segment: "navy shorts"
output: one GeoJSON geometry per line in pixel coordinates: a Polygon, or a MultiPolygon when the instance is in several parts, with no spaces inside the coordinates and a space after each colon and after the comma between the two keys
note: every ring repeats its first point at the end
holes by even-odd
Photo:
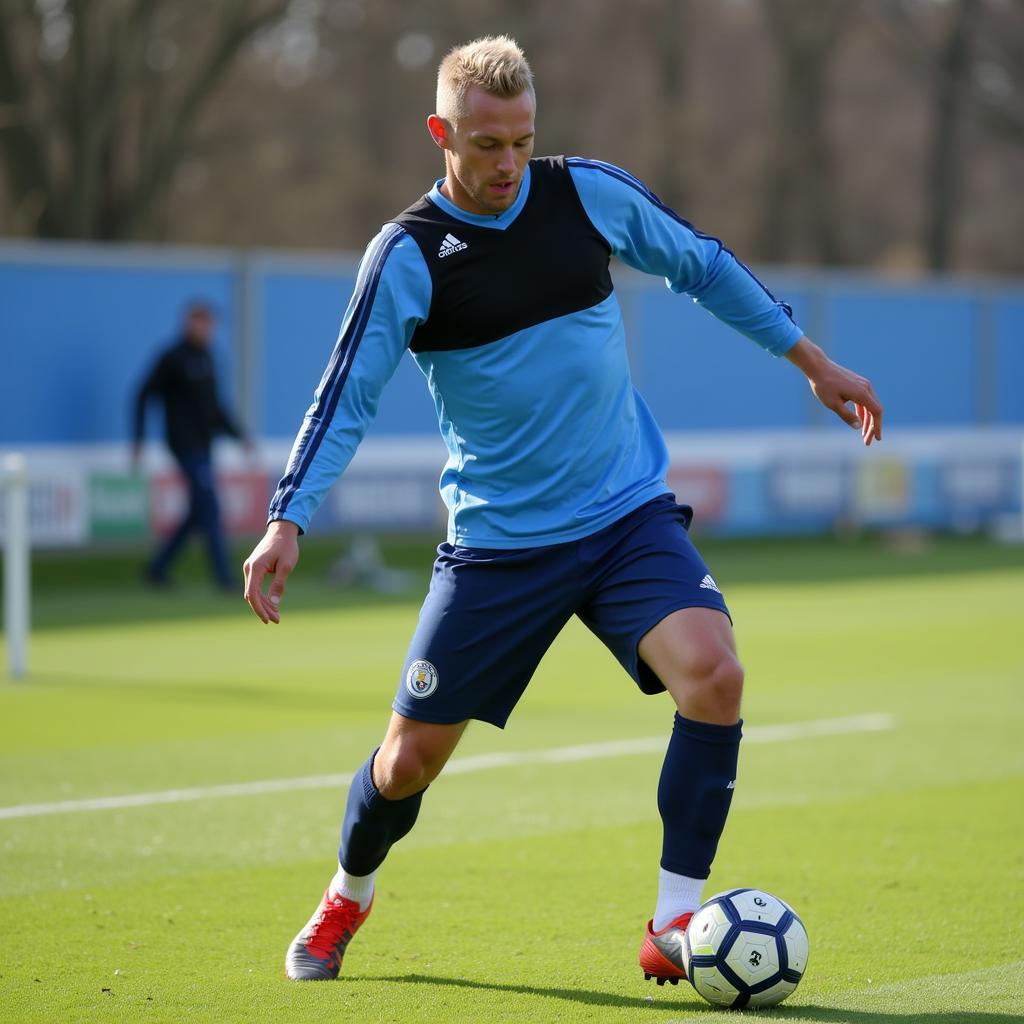
{"type": "Polygon", "coordinates": [[[641,638],[671,612],[688,607],[709,607],[729,614],[722,595],[687,533],[693,511],[666,494],[645,504],[599,532],[575,541],[526,549],[500,550],[439,546],[430,585],[411,644],[393,707],[399,714],[415,720],[449,724],[475,718],[503,728],[544,654],[574,613],[603,641],[645,694],[664,691],[663,684],[637,654],[641,638]]]}

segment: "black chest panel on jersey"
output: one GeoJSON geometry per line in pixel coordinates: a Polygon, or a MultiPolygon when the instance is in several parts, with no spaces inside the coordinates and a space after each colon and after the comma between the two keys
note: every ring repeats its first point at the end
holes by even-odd
{"type": "Polygon", "coordinates": [[[516,219],[504,230],[470,224],[443,211],[425,197],[394,219],[419,245],[432,278],[432,296],[428,318],[415,330],[409,346],[413,352],[463,349],[484,345],[545,321],[595,306],[612,292],[609,244],[590,222],[562,157],[531,159],[529,194],[516,219]]]}

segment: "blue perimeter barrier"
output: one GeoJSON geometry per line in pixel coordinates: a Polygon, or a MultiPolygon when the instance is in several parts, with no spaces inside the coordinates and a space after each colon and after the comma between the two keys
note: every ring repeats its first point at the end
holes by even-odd
{"type": "MultiPolygon", "coordinates": [[[[129,439],[133,393],[159,351],[174,337],[185,303],[202,298],[219,312],[214,350],[227,400],[253,434],[279,446],[292,439],[329,356],[354,282],[356,260],[352,257],[101,245],[21,243],[0,245],[0,334],[8,383],[0,410],[0,448],[123,446],[129,439]]],[[[906,281],[838,271],[768,269],[762,275],[774,293],[792,303],[798,324],[834,357],[870,377],[887,406],[887,433],[951,430],[1024,430],[1024,282],[945,277],[906,281]]],[[[615,276],[627,326],[634,380],[666,434],[698,437],[745,431],[751,440],[771,434],[821,439],[846,429],[815,402],[799,372],[772,358],[656,279],[618,267],[615,276]]],[[[386,390],[368,441],[438,440],[433,406],[417,366],[407,355],[386,390]]],[[[783,503],[786,521],[815,529],[849,509],[840,496],[853,484],[826,486],[829,459],[815,461],[819,494],[830,492],[827,515],[805,514],[783,503]]],[[[986,506],[1008,511],[1019,501],[1019,489],[1003,438],[999,487],[990,486],[986,506]]],[[[752,502],[760,490],[731,468],[730,509],[744,492],[752,502]]],[[[801,463],[798,440],[780,452],[775,464],[801,463]]],[[[803,488],[805,509],[813,506],[812,489],[803,488]]],[[[154,417],[149,436],[160,436],[154,417]]],[[[911,478],[928,471],[911,466],[911,478]]],[[[266,467],[271,478],[281,467],[266,467]]]]}

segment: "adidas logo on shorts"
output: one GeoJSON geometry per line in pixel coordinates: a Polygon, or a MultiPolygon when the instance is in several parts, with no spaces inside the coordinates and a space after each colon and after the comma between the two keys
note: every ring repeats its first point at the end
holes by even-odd
{"type": "Polygon", "coordinates": [[[699,586],[700,588],[712,590],[716,592],[721,593],[719,588],[710,574],[706,574],[699,586]]]}
{"type": "Polygon", "coordinates": [[[439,258],[443,258],[457,252],[468,248],[468,244],[460,241],[449,232],[442,241],[438,253],[439,258]]]}

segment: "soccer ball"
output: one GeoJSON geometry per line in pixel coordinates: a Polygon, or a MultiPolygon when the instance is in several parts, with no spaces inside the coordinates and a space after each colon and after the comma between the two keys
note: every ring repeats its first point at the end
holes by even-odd
{"type": "Polygon", "coordinates": [[[682,956],[688,978],[697,992],[713,1004],[737,1008],[777,1005],[795,990],[806,968],[809,948],[807,933],[800,919],[785,902],[763,891],[740,888],[721,893],[706,901],[693,916],[684,934],[682,956]]]}

